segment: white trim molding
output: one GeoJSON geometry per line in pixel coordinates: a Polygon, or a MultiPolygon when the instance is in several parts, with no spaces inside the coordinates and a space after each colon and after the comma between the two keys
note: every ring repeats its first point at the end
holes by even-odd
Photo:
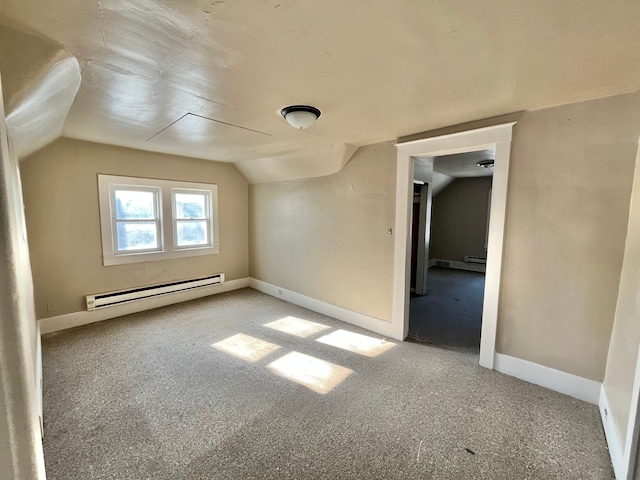
{"type": "Polygon", "coordinates": [[[625,459],[623,447],[624,443],[617,426],[604,384],[601,387],[599,402],[599,408],[603,427],[616,479],[622,480],[627,478],[627,465],[625,465],[625,459]]]}
{"type": "Polygon", "coordinates": [[[638,461],[638,445],[640,434],[640,347],[639,347],[636,364],[626,431],[626,437],[622,437],[608,398],[606,383],[602,387],[600,402],[600,412],[613,466],[617,480],[632,480],[638,478],[637,470],[639,469],[638,461]]]}
{"type": "Polygon", "coordinates": [[[494,368],[497,371],[546,388],[561,393],[568,395],[595,405],[599,403],[601,388],[600,382],[582,377],[558,370],[532,362],[496,352],[494,368]]]}
{"type": "Polygon", "coordinates": [[[44,439],[44,424],[43,420],[44,416],[43,411],[43,371],[42,350],[41,333],[39,323],[36,322],[36,364],[35,369],[36,397],[38,408],[38,412],[40,427],[41,438],[44,439]]]}
{"type": "Polygon", "coordinates": [[[487,368],[494,368],[494,360],[501,275],[509,168],[512,132],[515,121],[488,127],[397,144],[396,206],[395,223],[393,309],[392,324],[398,338],[404,339],[408,333],[409,315],[411,232],[413,192],[413,166],[415,157],[430,157],[462,153],[486,149],[495,149],[495,157],[491,203],[484,301],[479,364],[487,368]]]}
{"type": "Polygon", "coordinates": [[[225,281],[225,283],[178,292],[172,294],[144,299],[129,303],[91,311],[83,311],[46,318],[39,320],[39,327],[42,334],[50,333],[135,313],[173,304],[248,287],[250,282],[248,278],[225,281]]]}
{"type": "Polygon", "coordinates": [[[260,280],[249,277],[249,284],[250,287],[261,292],[307,309],[348,323],[397,340],[402,340],[394,329],[392,323],[387,321],[318,300],[293,291],[282,288],[260,280]]]}

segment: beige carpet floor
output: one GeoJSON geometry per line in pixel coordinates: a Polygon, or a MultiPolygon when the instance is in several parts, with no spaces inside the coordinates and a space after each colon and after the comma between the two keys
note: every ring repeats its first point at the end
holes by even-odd
{"type": "Polygon", "coordinates": [[[388,342],[376,335],[249,289],[245,289],[52,334],[43,338],[45,431],[45,459],[49,479],[408,479],[612,479],[613,475],[596,406],[479,367],[474,355],[412,343],[388,342]]]}

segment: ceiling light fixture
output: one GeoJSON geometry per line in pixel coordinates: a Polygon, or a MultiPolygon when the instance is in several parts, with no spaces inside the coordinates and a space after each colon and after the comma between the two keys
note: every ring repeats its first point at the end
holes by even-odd
{"type": "Polygon", "coordinates": [[[291,105],[281,109],[280,113],[291,126],[297,129],[306,129],[313,125],[317,119],[321,116],[321,111],[315,107],[307,105],[291,105]]]}
{"type": "Polygon", "coordinates": [[[494,167],[494,159],[484,159],[486,160],[481,160],[476,163],[477,166],[482,168],[486,168],[492,170],[494,167]]]}

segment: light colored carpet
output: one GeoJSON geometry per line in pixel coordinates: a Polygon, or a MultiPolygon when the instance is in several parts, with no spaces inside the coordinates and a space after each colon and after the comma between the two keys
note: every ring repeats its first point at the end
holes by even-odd
{"type": "Polygon", "coordinates": [[[411,343],[379,342],[381,337],[249,289],[245,289],[44,336],[43,340],[45,392],[45,459],[49,479],[385,479],[612,479],[613,475],[596,407],[477,366],[475,356],[411,343]],[[286,332],[264,326],[280,319],[275,326],[286,332]],[[298,320],[306,320],[328,328],[311,325],[298,320]]]}

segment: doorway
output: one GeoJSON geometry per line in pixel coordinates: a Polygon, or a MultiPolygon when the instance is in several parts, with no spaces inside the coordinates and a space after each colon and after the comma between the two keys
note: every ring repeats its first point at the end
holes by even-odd
{"type": "Polygon", "coordinates": [[[406,338],[409,331],[411,230],[412,218],[414,163],[414,158],[443,156],[489,149],[495,149],[495,163],[493,173],[487,256],[485,289],[484,294],[480,345],[479,364],[487,368],[494,369],[498,309],[502,263],[502,253],[512,129],[515,122],[503,124],[397,144],[396,201],[394,255],[394,279],[392,325],[395,338],[406,338]]]}
{"type": "Polygon", "coordinates": [[[475,355],[479,354],[480,346],[488,235],[490,197],[495,149],[484,150],[434,157],[414,157],[411,268],[411,287],[408,338],[413,341],[457,350],[475,355]]]}

